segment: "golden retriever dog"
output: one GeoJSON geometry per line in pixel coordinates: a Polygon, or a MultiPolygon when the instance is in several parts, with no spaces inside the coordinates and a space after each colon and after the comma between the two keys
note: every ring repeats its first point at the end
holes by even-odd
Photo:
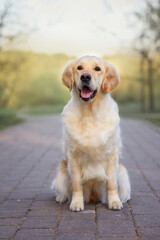
{"type": "Polygon", "coordinates": [[[62,115],[64,126],[64,134],[65,160],[62,161],[58,169],[56,177],[53,182],[52,186],[56,194],[56,202],[60,202],[70,201],[70,210],[75,211],[79,211],[84,209],[84,202],[94,201],[106,203],[108,199],[108,209],[119,210],[124,206],[121,204],[129,200],[131,191],[129,177],[126,169],[119,161],[121,145],[120,128],[119,124],[120,122],[117,103],[111,97],[110,92],[119,85],[120,78],[114,66],[103,60],[97,57],[91,56],[85,56],[75,60],[71,61],[66,67],[63,73],[62,80],[65,86],[69,88],[72,96],[70,100],[63,110],[62,115]]]}

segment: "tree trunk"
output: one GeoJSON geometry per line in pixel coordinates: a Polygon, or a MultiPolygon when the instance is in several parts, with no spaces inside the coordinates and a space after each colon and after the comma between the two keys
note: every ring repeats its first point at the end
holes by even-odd
{"type": "Polygon", "coordinates": [[[145,58],[141,57],[140,70],[140,85],[141,83],[140,89],[141,87],[140,91],[141,105],[141,112],[145,112],[145,83],[144,68],[144,59],[145,58]]]}
{"type": "Polygon", "coordinates": [[[148,81],[149,97],[149,109],[151,112],[154,111],[154,97],[153,82],[153,63],[152,59],[148,58],[147,60],[148,64],[148,81]]]}

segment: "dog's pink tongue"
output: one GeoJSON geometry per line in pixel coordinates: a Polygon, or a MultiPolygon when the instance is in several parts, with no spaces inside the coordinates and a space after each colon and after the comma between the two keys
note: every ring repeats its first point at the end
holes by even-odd
{"type": "Polygon", "coordinates": [[[90,89],[84,88],[81,90],[81,97],[84,98],[90,98],[93,93],[93,91],[88,90],[90,89]]]}

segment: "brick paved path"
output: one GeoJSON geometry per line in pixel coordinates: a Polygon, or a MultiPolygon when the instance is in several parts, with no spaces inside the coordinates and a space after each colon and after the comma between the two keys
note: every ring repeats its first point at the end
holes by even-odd
{"type": "Polygon", "coordinates": [[[122,135],[124,144],[123,161],[129,170],[132,186],[132,199],[129,203],[125,203],[122,211],[112,211],[101,205],[88,204],[83,212],[74,213],[69,211],[67,204],[60,205],[55,202],[53,194],[50,188],[50,184],[55,174],[58,163],[63,157],[62,150],[62,130],[60,116],[40,117],[31,118],[25,123],[7,129],[0,132],[0,239],[31,240],[48,240],[52,239],[61,240],[122,240],[126,239],[131,240],[135,239],[148,240],[160,240],[160,134],[153,128],[142,122],[130,120],[122,120],[122,135]]]}

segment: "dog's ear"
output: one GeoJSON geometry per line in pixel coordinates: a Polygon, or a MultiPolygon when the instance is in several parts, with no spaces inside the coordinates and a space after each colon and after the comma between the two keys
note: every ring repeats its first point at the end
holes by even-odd
{"type": "Polygon", "coordinates": [[[69,88],[70,92],[71,91],[74,83],[74,70],[75,60],[73,60],[69,62],[64,70],[63,74],[62,75],[62,80],[64,85],[69,88]]]}
{"type": "Polygon", "coordinates": [[[109,63],[104,61],[105,70],[104,77],[102,84],[102,90],[106,93],[108,93],[114,89],[119,84],[120,80],[119,74],[118,73],[114,66],[110,64],[109,63]]]}

